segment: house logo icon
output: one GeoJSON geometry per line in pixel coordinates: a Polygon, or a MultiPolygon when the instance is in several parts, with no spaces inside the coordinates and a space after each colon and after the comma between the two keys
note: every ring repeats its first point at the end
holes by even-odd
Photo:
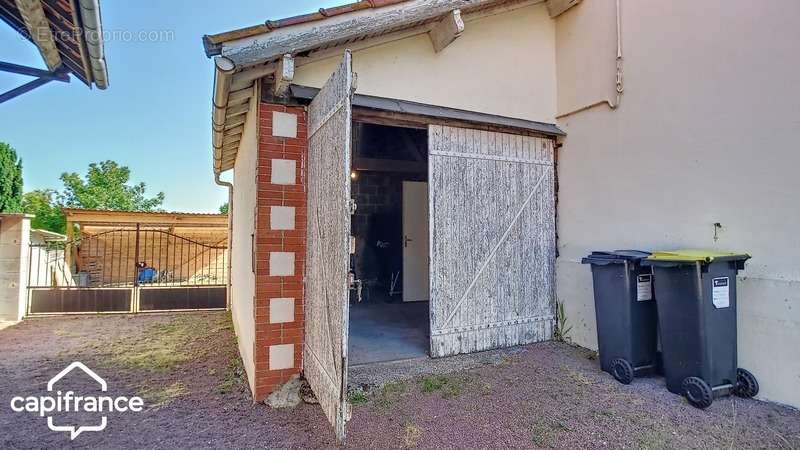
{"type": "MultiPolygon", "coordinates": [[[[55,385],[60,380],[75,369],[80,369],[96,381],[100,386],[102,393],[107,391],[107,382],[81,362],[76,361],[72,363],[50,380],[47,385],[48,392],[52,392],[55,385]]],[[[53,431],[66,431],[70,433],[70,439],[73,440],[81,433],[85,431],[101,431],[105,429],[107,425],[107,416],[103,415],[100,424],[95,426],[83,426],[61,425],[55,425],[52,416],[47,417],[48,428],[53,431]]]]}
{"type": "Polygon", "coordinates": [[[108,412],[141,412],[144,403],[142,398],[137,396],[129,397],[122,396],[112,397],[104,394],[108,389],[107,382],[83,363],[77,361],[72,363],[52,378],[47,385],[47,391],[49,395],[22,397],[18,396],[11,399],[11,409],[16,412],[22,412],[37,413],[42,418],[46,417],[48,428],[53,431],[60,432],[69,432],[70,440],[74,440],[82,433],[88,431],[101,431],[105,429],[108,423],[108,412]],[[95,396],[80,396],[69,390],[57,390],[57,383],[77,368],[98,384],[103,395],[95,396]],[[102,414],[98,425],[57,425],[54,420],[53,413],[70,413],[97,413],[102,414]]]}

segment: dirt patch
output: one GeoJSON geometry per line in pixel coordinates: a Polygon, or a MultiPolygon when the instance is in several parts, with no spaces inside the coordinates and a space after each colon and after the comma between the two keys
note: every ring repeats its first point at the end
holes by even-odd
{"type": "MultiPolygon", "coordinates": [[[[252,448],[336,448],[333,434],[319,406],[305,404],[290,410],[273,410],[251,401],[230,321],[225,313],[184,314],[33,319],[0,331],[0,448],[104,447],[123,448],[252,448]],[[45,419],[29,413],[14,413],[8,407],[11,396],[43,395],[48,380],[76,359],[85,363],[105,379],[112,395],[142,395],[146,400],[145,412],[111,415],[105,431],[84,433],[71,443],[67,433],[48,431],[45,419]]],[[[692,408],[681,398],[667,392],[660,378],[644,378],[624,387],[600,370],[589,352],[558,343],[544,343],[519,348],[510,353],[470,356],[470,369],[458,369],[442,375],[423,371],[405,380],[352,390],[353,417],[348,426],[347,448],[362,449],[435,448],[644,448],[800,448],[800,412],[760,401],[731,398],[719,399],[705,412],[692,408]]],[[[439,363],[454,367],[464,363],[456,359],[439,363]]],[[[69,388],[82,389],[79,381],[69,388]]]]}

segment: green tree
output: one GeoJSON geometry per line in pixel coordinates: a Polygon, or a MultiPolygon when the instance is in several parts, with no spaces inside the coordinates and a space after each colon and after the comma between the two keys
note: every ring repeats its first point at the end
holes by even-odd
{"type": "Polygon", "coordinates": [[[60,178],[64,185],[63,191],[59,192],[49,189],[28,192],[23,197],[22,205],[25,212],[36,215],[31,227],[64,233],[66,221],[62,211],[64,207],[77,208],[134,211],[154,211],[164,202],[164,194],[160,192],[155,197],[149,198],[145,196],[146,185],[142,183],[129,185],[130,173],[129,167],[121,166],[112,160],[90,164],[86,177],[82,177],[76,173],[63,173],[60,178]]]}
{"type": "Polygon", "coordinates": [[[228,214],[229,208],[229,204],[230,203],[226,202],[220,206],[219,209],[220,214],[228,214]]]}
{"type": "Polygon", "coordinates": [[[0,142],[0,212],[22,212],[22,198],[23,188],[21,159],[18,158],[15,150],[7,143],[0,142]]]}
{"type": "Polygon", "coordinates": [[[63,173],[60,178],[64,185],[64,190],[58,197],[58,203],[64,207],[73,207],[91,209],[135,211],[156,211],[164,202],[164,193],[160,192],[150,199],[145,196],[146,184],[141,182],[130,186],[130,171],[128,167],[120,165],[112,160],[89,164],[89,169],[85,179],[76,173],[63,173]]]}
{"type": "Polygon", "coordinates": [[[31,223],[31,228],[43,229],[60,233],[64,233],[66,220],[60,206],[55,203],[54,199],[57,193],[53,190],[48,189],[46,190],[35,190],[24,194],[22,202],[23,210],[27,213],[35,215],[31,223]]]}

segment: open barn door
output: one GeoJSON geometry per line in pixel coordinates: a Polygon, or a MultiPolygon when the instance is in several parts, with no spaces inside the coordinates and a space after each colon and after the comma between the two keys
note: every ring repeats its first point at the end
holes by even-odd
{"type": "Polygon", "coordinates": [[[310,104],[308,111],[308,202],[307,249],[305,297],[305,340],[303,358],[303,371],[327,417],[334,427],[338,439],[344,439],[346,423],[351,415],[346,397],[349,308],[349,280],[351,216],[350,200],[351,140],[351,100],[355,86],[350,52],[346,51],[342,62],[310,104]]]}
{"type": "Polygon", "coordinates": [[[555,273],[554,141],[545,138],[435,125],[429,126],[430,275],[431,356],[438,357],[547,340],[552,337],[554,321],[555,273]]]}

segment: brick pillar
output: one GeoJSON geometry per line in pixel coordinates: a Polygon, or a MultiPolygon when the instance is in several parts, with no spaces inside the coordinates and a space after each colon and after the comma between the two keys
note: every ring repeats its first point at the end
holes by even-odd
{"type": "Polygon", "coordinates": [[[304,108],[265,103],[261,103],[259,111],[259,151],[256,175],[257,197],[254,248],[255,253],[256,281],[254,308],[255,326],[255,400],[260,401],[301,369],[304,319],[303,303],[303,285],[306,233],[306,194],[304,188],[303,169],[307,153],[307,138],[306,115],[304,108]]]}

